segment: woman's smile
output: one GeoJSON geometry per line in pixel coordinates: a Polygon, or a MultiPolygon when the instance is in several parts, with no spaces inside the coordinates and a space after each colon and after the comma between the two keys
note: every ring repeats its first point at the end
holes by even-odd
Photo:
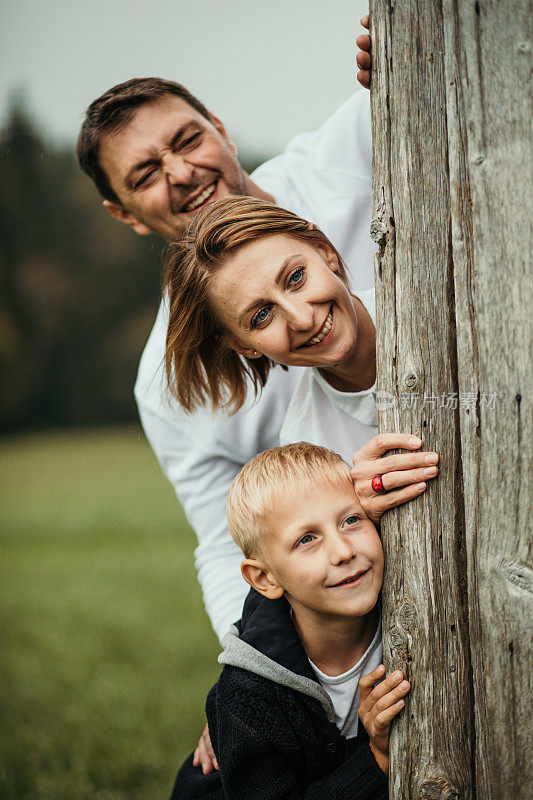
{"type": "Polygon", "coordinates": [[[324,322],[319,331],[315,334],[300,347],[316,347],[317,345],[326,344],[330,341],[333,336],[334,329],[333,310],[333,306],[331,306],[324,322]]]}

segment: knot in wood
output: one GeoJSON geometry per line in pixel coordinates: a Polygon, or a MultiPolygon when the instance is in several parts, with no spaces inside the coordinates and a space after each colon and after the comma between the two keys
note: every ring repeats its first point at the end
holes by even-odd
{"type": "Polygon", "coordinates": [[[412,372],[408,372],[404,377],[403,382],[406,388],[412,389],[416,388],[418,381],[416,374],[412,372]]]}
{"type": "Polygon", "coordinates": [[[396,617],[398,624],[408,632],[412,632],[416,624],[417,616],[416,609],[412,603],[404,602],[398,609],[396,613],[396,617]]]}
{"type": "Polygon", "coordinates": [[[504,560],[502,563],[502,572],[507,581],[512,584],[513,587],[526,592],[533,593],[533,571],[525,564],[508,560],[504,560]]]}
{"type": "Polygon", "coordinates": [[[370,229],[370,233],[371,237],[380,247],[384,247],[389,229],[379,218],[375,218],[371,220],[370,229]]]}
{"type": "Polygon", "coordinates": [[[459,796],[457,790],[450,785],[449,781],[442,777],[437,777],[424,781],[419,788],[419,796],[420,800],[458,800],[459,796]]]}
{"type": "Polygon", "coordinates": [[[479,154],[474,160],[474,164],[479,165],[483,164],[485,160],[485,156],[483,154],[479,154]]]}
{"type": "Polygon", "coordinates": [[[407,638],[403,632],[395,625],[388,633],[388,638],[390,646],[396,651],[400,651],[404,650],[407,646],[407,638]]]}

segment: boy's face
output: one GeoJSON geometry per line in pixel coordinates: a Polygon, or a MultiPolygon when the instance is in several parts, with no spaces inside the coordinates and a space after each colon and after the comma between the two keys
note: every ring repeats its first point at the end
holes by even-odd
{"type": "Polygon", "coordinates": [[[268,514],[265,521],[269,531],[265,538],[263,550],[268,572],[274,577],[296,612],[300,611],[306,616],[325,618],[356,617],[368,614],[376,604],[382,584],[383,568],[383,553],[380,538],[372,522],[366,517],[349,479],[334,485],[326,483],[318,489],[314,486],[296,496],[289,491],[280,497],[274,512],[268,514]]]}

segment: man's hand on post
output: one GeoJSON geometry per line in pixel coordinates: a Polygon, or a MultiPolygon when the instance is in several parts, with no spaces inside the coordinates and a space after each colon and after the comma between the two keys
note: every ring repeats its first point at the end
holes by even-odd
{"type": "MultiPolygon", "coordinates": [[[[369,34],[362,34],[356,37],[356,44],[359,49],[356,58],[356,62],[359,69],[357,75],[357,79],[364,88],[370,89],[371,69],[371,39],[369,34]]],[[[361,20],[361,25],[368,30],[369,28],[369,16],[367,13],[361,20]]]]}

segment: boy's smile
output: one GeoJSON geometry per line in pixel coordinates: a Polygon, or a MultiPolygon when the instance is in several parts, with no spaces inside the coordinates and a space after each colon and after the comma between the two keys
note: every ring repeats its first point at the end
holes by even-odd
{"type": "Polygon", "coordinates": [[[345,481],[330,484],[326,479],[320,487],[314,486],[296,496],[289,489],[277,499],[276,509],[266,514],[265,526],[268,531],[263,543],[266,570],[283,589],[300,624],[320,623],[325,620],[365,616],[375,607],[381,587],[383,570],[383,554],[380,538],[373,524],[365,515],[348,476],[345,481]]]}

